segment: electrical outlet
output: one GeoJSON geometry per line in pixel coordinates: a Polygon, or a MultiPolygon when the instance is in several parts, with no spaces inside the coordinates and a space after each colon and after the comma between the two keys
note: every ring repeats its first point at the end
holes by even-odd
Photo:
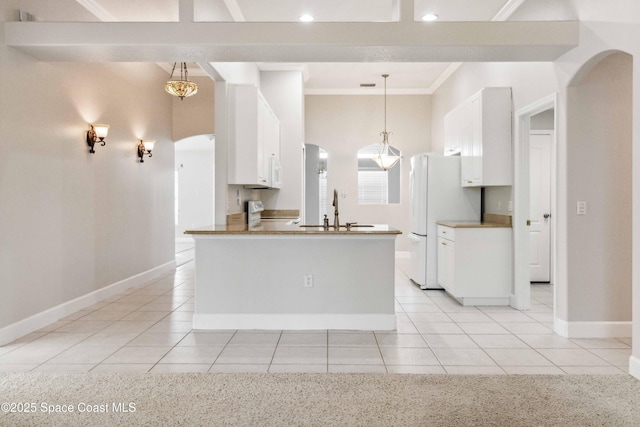
{"type": "Polygon", "coordinates": [[[497,210],[500,211],[501,211],[502,207],[502,202],[500,201],[498,201],[498,205],[497,210]]]}
{"type": "Polygon", "coordinates": [[[237,190],[236,196],[236,200],[237,206],[240,206],[241,204],[241,197],[240,190],[237,190]]]}
{"type": "Polygon", "coordinates": [[[304,276],[304,287],[308,288],[313,287],[313,277],[311,274],[307,274],[305,275],[304,276]]]}
{"type": "Polygon", "coordinates": [[[511,212],[513,211],[513,202],[510,200],[508,203],[508,211],[511,212]]]}

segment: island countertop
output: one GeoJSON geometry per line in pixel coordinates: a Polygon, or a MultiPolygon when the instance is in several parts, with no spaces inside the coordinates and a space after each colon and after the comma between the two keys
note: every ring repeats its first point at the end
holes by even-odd
{"type": "Polygon", "coordinates": [[[327,230],[322,227],[302,227],[296,224],[289,225],[280,223],[272,223],[266,222],[256,226],[249,228],[247,224],[238,224],[212,225],[200,228],[185,231],[184,234],[199,235],[300,235],[304,236],[315,235],[395,235],[402,234],[401,231],[385,224],[370,224],[373,226],[361,227],[354,225],[349,231],[342,225],[338,230],[331,227],[327,230]]]}

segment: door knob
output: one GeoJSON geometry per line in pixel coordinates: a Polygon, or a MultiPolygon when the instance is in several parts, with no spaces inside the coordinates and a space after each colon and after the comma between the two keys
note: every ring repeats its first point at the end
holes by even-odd
{"type": "Polygon", "coordinates": [[[542,215],[544,216],[543,217],[546,219],[550,218],[551,214],[547,213],[546,213],[542,215]]]}

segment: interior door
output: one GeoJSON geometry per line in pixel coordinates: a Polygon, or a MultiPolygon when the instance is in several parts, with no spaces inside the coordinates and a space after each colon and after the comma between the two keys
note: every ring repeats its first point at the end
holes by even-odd
{"type": "Polygon", "coordinates": [[[552,137],[551,133],[531,133],[530,138],[530,217],[531,223],[530,230],[530,282],[550,282],[550,271],[551,211],[551,155],[552,137]]]}

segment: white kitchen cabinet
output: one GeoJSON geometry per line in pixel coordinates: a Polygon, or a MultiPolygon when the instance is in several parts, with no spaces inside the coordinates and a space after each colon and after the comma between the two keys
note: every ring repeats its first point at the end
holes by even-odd
{"type": "Polygon", "coordinates": [[[507,186],[512,185],[512,171],[511,88],[484,88],[447,114],[445,118],[445,155],[461,153],[461,186],[507,186]]]}
{"type": "Polygon", "coordinates": [[[463,305],[508,305],[511,291],[511,237],[512,229],[507,227],[483,227],[479,225],[464,227],[450,227],[438,224],[438,233],[437,270],[438,282],[446,291],[463,305]]]}
{"type": "Polygon", "coordinates": [[[245,185],[250,187],[265,188],[271,187],[271,173],[272,157],[279,160],[280,150],[280,124],[278,119],[255,85],[230,85],[228,94],[230,143],[229,148],[229,167],[228,174],[229,184],[245,185]]]}
{"type": "Polygon", "coordinates": [[[437,266],[437,278],[438,284],[450,293],[453,293],[453,289],[455,285],[455,242],[452,240],[446,239],[442,237],[438,237],[437,266]]]}
{"type": "Polygon", "coordinates": [[[278,118],[266,102],[262,99],[263,102],[260,102],[262,123],[262,134],[264,142],[264,153],[267,158],[273,157],[279,160],[280,158],[280,123],[278,118]]]}

